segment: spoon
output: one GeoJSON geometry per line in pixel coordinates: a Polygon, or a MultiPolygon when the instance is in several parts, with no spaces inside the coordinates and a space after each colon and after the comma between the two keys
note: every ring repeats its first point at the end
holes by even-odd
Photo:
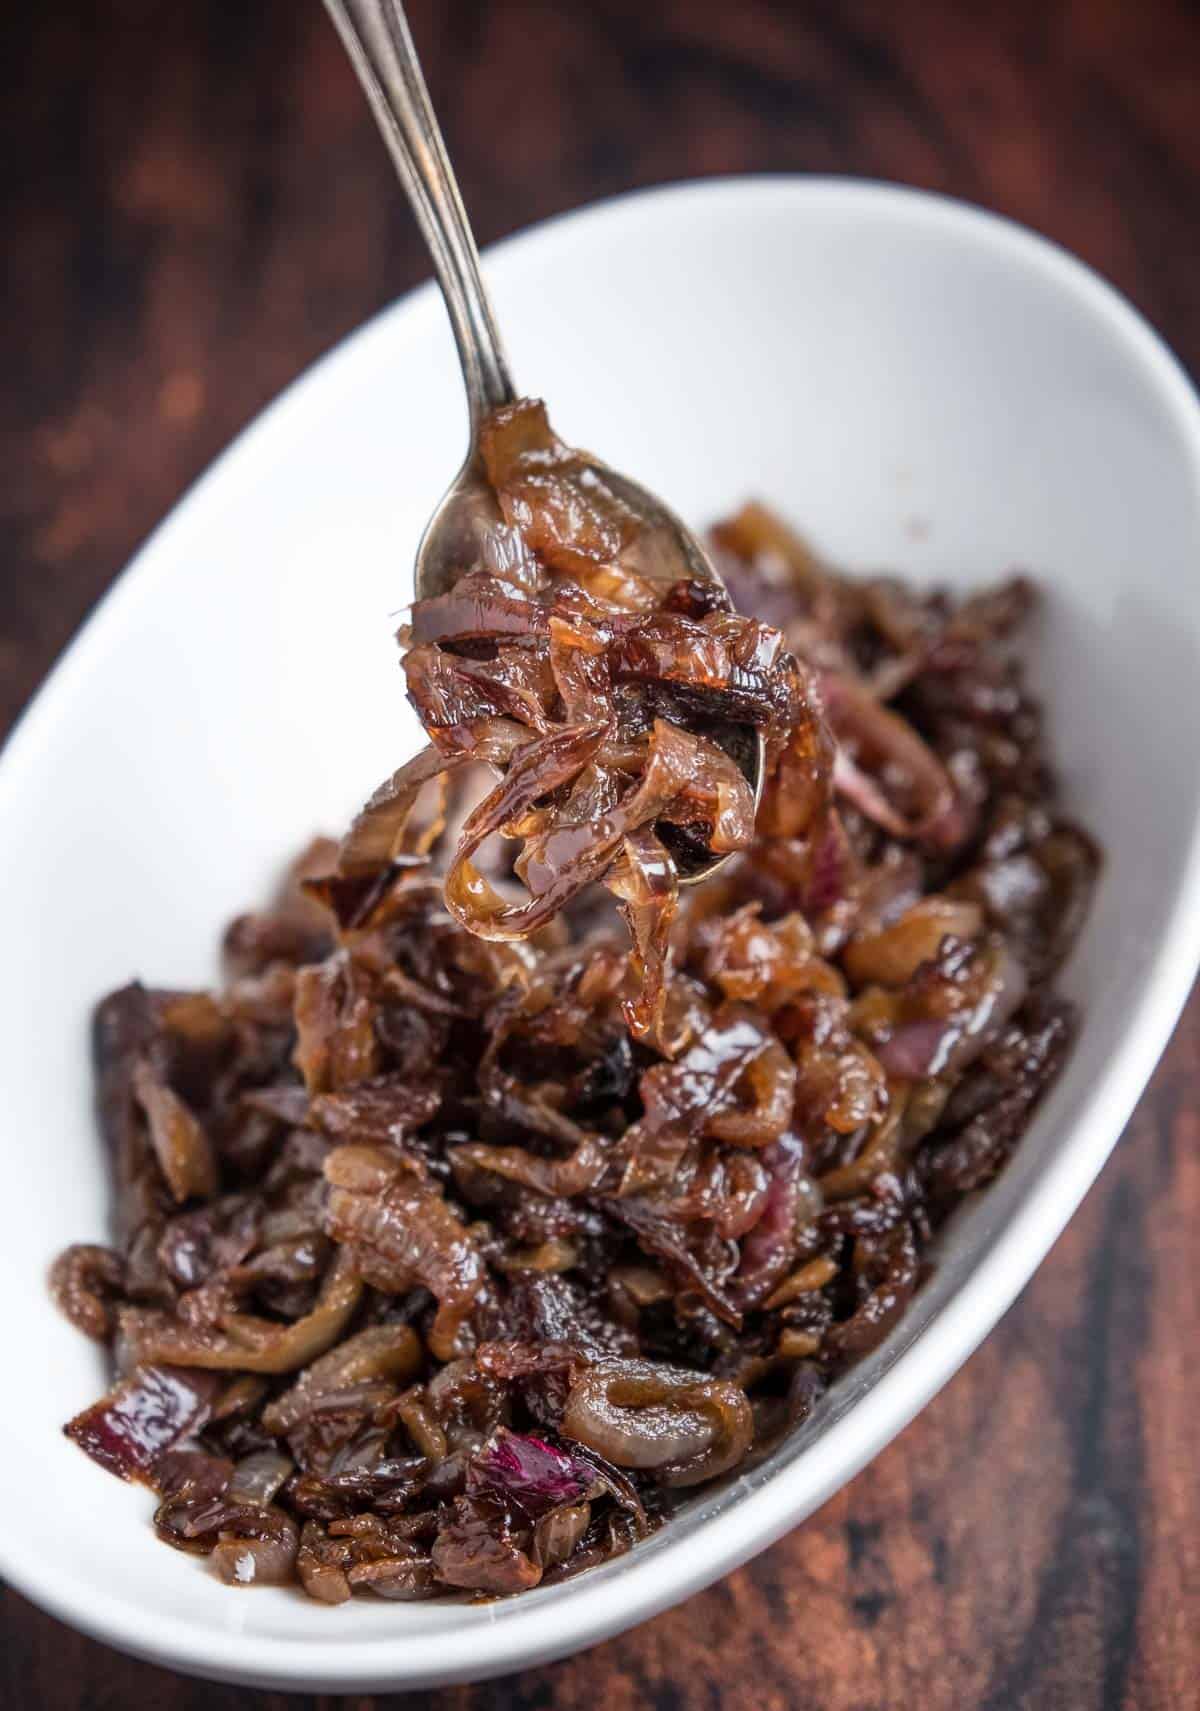
{"type": "MultiPolygon", "coordinates": [[[[502,520],[479,453],[479,431],[488,414],[518,398],[480,270],[478,252],[430,99],[400,0],[324,0],[364,90],[429,249],[448,312],[461,365],[469,409],[470,445],[464,464],[427,524],[417,551],[414,584],[418,601],[444,593],[477,559],[482,533],[502,520]]],[[[682,577],[725,587],[699,540],[659,498],[586,453],[582,455],[639,520],[638,548],[642,572],[671,582],[682,577]]],[[[762,793],[765,750],[763,735],[752,726],[727,723],[711,733],[735,761],[753,788],[756,805],[762,793]]],[[[679,871],[680,884],[694,884],[712,875],[730,859],[726,856],[699,858],[679,871]]]]}

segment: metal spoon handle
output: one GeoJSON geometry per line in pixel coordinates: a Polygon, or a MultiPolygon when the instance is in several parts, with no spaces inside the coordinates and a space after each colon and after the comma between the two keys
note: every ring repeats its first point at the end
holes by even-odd
{"type": "Polygon", "coordinates": [[[324,0],[374,112],[431,254],[455,336],[468,397],[472,437],[486,413],[516,396],[480,268],[477,249],[429,96],[404,11],[398,0],[324,0]]]}

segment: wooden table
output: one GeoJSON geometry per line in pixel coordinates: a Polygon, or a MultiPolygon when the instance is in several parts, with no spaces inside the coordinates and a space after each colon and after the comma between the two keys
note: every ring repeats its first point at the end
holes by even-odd
{"type": "MultiPolygon", "coordinates": [[[[586,1657],[500,1683],[422,1697],[432,1711],[624,1711],[628,1708],[761,1711],[1189,1710],[1200,1703],[1200,1371],[1194,1358],[1196,1220],[1200,1219],[1200,1004],[1194,1001],[1115,1158],[1024,1298],[960,1375],[898,1442],[808,1524],[725,1583],[586,1657]]],[[[0,22],[5,230],[13,289],[3,318],[0,402],[0,730],[5,729],[132,549],[236,430],[312,359],[427,271],[425,257],[351,76],[316,0],[59,0],[51,6],[8,5],[0,22]]],[[[1195,370],[1200,364],[1200,12],[1178,0],[951,0],[890,5],[863,0],[658,0],[413,0],[413,25],[481,240],[627,187],[704,173],[783,169],[890,177],[976,200],[1025,221],[1080,253],[1133,297],[1195,370]]],[[[185,1681],[82,1639],[7,1591],[3,1600],[0,1701],[7,1711],[321,1705],[185,1681]]]]}

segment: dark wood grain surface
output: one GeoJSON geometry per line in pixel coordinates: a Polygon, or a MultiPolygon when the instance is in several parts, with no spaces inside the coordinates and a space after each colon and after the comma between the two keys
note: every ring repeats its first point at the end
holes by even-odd
{"type": "MultiPolygon", "coordinates": [[[[1033,1284],[979,1354],[904,1436],[806,1526],[722,1585],[581,1659],[491,1685],[421,1696],[432,1711],[712,1711],[1024,1711],[1190,1711],[1200,1704],[1200,1364],[1195,1359],[1200,1170],[1200,1004],[1194,1000],[1113,1161],[1033,1284]]],[[[414,229],[318,0],[62,0],[0,13],[0,171],[6,266],[0,333],[0,731],[6,729],[131,551],[229,437],[306,364],[428,269],[414,229]]],[[[1052,235],[1115,280],[1164,332],[1194,373],[1200,356],[1200,11],[1180,0],[910,0],[726,0],[413,0],[412,22],[481,240],[626,187],[712,172],[789,169],[895,178],[983,202],[1052,235]]],[[[6,1589],[0,1609],[0,1703],[7,1708],[182,1711],[334,1704],[205,1686],[130,1661],[67,1630],[6,1589]]]]}

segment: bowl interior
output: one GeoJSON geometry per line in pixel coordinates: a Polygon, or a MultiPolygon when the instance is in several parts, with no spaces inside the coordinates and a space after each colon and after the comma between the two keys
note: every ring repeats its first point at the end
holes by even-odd
{"type": "Polygon", "coordinates": [[[558,222],[500,248],[488,269],[520,382],[549,399],[558,430],[642,479],[697,524],[756,494],[787,513],[821,550],[850,565],[967,586],[1021,565],[1046,588],[1035,657],[1070,804],[1105,845],[1108,861],[1094,913],[1065,982],[1087,1016],[1075,1056],[1002,1181],[952,1227],[937,1274],[892,1342],[838,1387],[809,1431],[748,1479],[705,1499],[641,1551],[578,1582],[505,1605],[356,1603],[332,1615],[287,1592],[232,1593],[151,1535],[149,1495],[121,1487],[61,1438],[59,1426],[103,1385],[101,1357],[50,1310],[42,1280],[53,1254],[69,1240],[105,1237],[107,1178],[90,1112],[88,1013],[98,995],[135,975],[169,986],[209,980],[223,922],[262,894],[282,860],[316,829],[338,829],[364,794],[416,746],[391,640],[420,527],[461,456],[464,415],[442,306],[427,288],[379,319],[282,398],[166,522],[94,619],[17,733],[0,766],[0,892],[9,902],[0,1020],[10,1221],[0,1257],[19,1378],[0,1417],[1,1566],[16,1584],[78,1625],[177,1666],[266,1683],[361,1686],[477,1676],[592,1640],[701,1584],[813,1508],[909,1417],[1009,1304],[1101,1164],[1164,1041],[1195,964],[1195,926],[1180,923],[1196,885],[1200,647],[1200,429],[1187,383],[1132,312],[1074,263],[1012,227],[932,199],[872,187],[774,180],[647,194],[558,222]]]}

